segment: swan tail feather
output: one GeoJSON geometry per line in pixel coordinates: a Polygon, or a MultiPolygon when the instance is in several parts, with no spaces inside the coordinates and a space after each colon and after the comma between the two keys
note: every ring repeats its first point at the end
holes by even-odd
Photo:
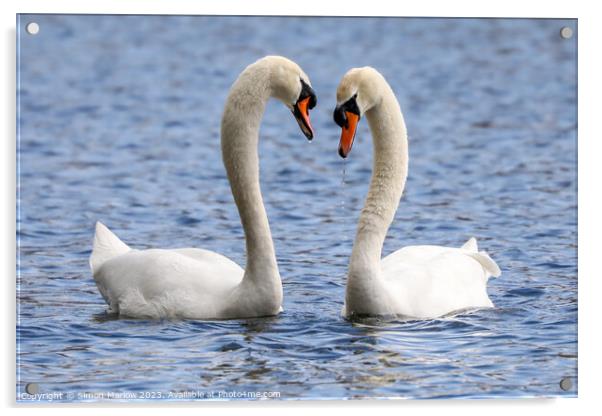
{"type": "Polygon", "coordinates": [[[90,266],[93,274],[95,274],[106,261],[112,258],[126,253],[132,249],[124,243],[102,223],[98,221],[95,228],[95,235],[93,245],[93,249],[89,261],[90,266]]]}
{"type": "Polygon", "coordinates": [[[477,240],[472,236],[467,242],[462,245],[461,249],[466,251],[466,254],[478,261],[489,276],[498,277],[501,275],[501,271],[499,267],[493,259],[489,256],[487,252],[483,251],[478,251],[478,247],[477,240]]]}
{"type": "Polygon", "coordinates": [[[490,275],[494,277],[498,277],[501,275],[501,271],[499,267],[495,261],[489,256],[487,252],[483,251],[480,251],[475,253],[468,253],[468,255],[480,263],[484,270],[490,275]]]}
{"type": "Polygon", "coordinates": [[[463,244],[461,248],[468,251],[473,252],[478,252],[478,248],[477,241],[475,237],[471,237],[467,242],[463,244]]]}

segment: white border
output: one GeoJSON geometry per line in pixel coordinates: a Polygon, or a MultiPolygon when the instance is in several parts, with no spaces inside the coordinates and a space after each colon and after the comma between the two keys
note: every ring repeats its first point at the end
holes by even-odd
{"type": "MultiPolygon", "coordinates": [[[[602,69],[598,42],[602,37],[601,23],[593,2],[566,1],[527,2],[523,0],[512,0],[489,2],[467,0],[402,2],[375,0],[361,2],[348,0],[325,1],[321,0],[274,1],[252,0],[206,1],[176,0],[162,1],[108,0],[102,1],[24,0],[16,4],[0,2],[3,34],[1,115],[3,128],[1,190],[2,199],[0,225],[3,236],[0,242],[0,254],[3,267],[3,315],[2,368],[5,375],[2,379],[2,405],[9,408],[8,414],[18,411],[26,414],[36,411],[35,407],[15,406],[15,348],[14,343],[15,329],[15,268],[15,130],[15,13],[208,14],[313,15],[368,15],[478,17],[553,17],[578,18],[579,54],[579,335],[579,399],[530,400],[438,401],[395,401],[228,403],[179,404],[177,411],[197,414],[204,410],[213,413],[283,414],[305,414],[309,411],[323,413],[339,410],[350,413],[363,414],[373,409],[380,413],[395,414],[414,412],[452,415],[505,415],[514,411],[548,415],[585,414],[600,406],[597,397],[600,381],[600,360],[598,356],[602,350],[599,332],[602,302],[596,299],[602,295],[601,279],[596,260],[599,248],[599,235],[602,230],[600,216],[602,212],[600,179],[602,175],[599,161],[602,136],[597,120],[601,118],[602,106],[599,101],[602,92],[599,79],[602,69]]],[[[155,408],[151,405],[138,405],[139,410],[86,406],[86,414],[99,415],[140,411],[150,415],[163,415],[171,404],[155,408]]],[[[46,406],[36,409],[50,415],[80,414],[83,410],[74,406],[61,407],[46,406]]]]}

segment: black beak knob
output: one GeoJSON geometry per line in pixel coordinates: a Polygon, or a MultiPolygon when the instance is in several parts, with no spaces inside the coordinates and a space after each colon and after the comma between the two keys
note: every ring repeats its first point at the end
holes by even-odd
{"type": "Polygon", "coordinates": [[[345,112],[345,106],[343,105],[337,105],[335,108],[333,115],[333,118],[336,124],[340,127],[347,127],[348,123],[347,118],[345,112]]]}

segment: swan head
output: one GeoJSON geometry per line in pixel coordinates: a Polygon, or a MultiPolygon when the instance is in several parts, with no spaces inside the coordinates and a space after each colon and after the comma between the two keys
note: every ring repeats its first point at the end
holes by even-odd
{"type": "Polygon", "coordinates": [[[270,68],[270,79],[271,95],[275,98],[283,102],[292,112],[299,125],[300,129],[309,140],[312,140],[314,136],[313,128],[310,121],[309,110],[314,108],[317,102],[317,97],[311,85],[309,78],[301,68],[294,62],[286,58],[279,56],[270,56],[263,58],[270,68]]]}
{"type": "Polygon", "coordinates": [[[335,108],[333,116],[335,123],[342,128],[341,136],[339,144],[339,155],[345,159],[351,150],[360,118],[368,111],[379,103],[382,99],[381,89],[383,84],[384,79],[380,73],[371,67],[363,67],[350,69],[342,78],[337,89],[337,104],[335,108]]]}

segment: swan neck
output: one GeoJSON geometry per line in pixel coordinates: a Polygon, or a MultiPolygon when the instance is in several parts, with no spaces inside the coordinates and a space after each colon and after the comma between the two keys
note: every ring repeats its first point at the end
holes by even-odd
{"type": "Polygon", "coordinates": [[[246,252],[246,264],[244,280],[271,282],[277,287],[281,287],[275,252],[267,216],[260,189],[258,147],[259,130],[266,104],[270,97],[269,68],[253,65],[244,70],[233,85],[228,96],[221,125],[221,144],[223,161],[245,234],[246,252]]]}
{"type": "Polygon", "coordinates": [[[383,245],[387,232],[396,212],[405,184],[408,168],[408,147],[406,127],[397,99],[387,83],[383,86],[382,100],[365,113],[373,138],[373,169],[370,187],[358,223],[358,227],[351,258],[349,274],[351,279],[355,276],[365,279],[378,278],[380,271],[380,262],[383,245]]]}

